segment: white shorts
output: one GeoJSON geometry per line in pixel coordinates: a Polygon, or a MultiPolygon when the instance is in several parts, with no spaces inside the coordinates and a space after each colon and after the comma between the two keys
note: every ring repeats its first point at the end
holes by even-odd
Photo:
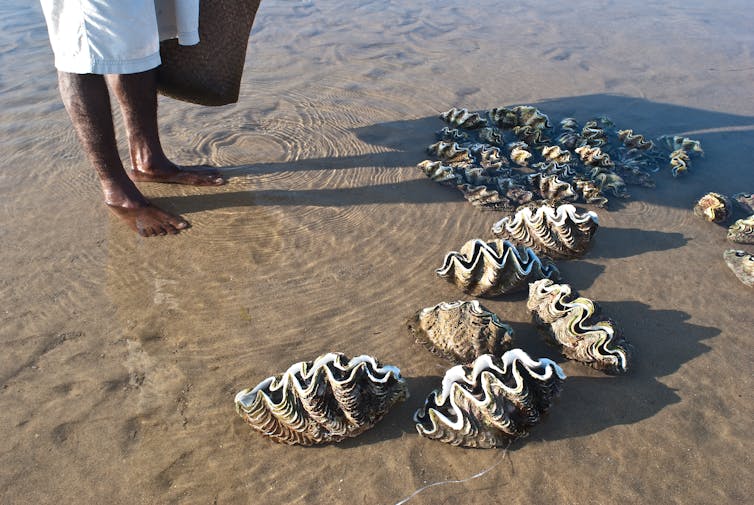
{"type": "Polygon", "coordinates": [[[141,72],[157,67],[160,63],[159,41],[177,37],[181,45],[193,45],[199,42],[198,23],[199,0],[40,0],[47,24],[56,67],[60,71],[81,74],[125,74],[141,72]]]}

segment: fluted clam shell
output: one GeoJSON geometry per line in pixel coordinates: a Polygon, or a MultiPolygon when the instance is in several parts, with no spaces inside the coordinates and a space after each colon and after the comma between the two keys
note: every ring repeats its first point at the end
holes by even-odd
{"type": "Polygon", "coordinates": [[[594,148],[606,145],[608,141],[608,136],[605,127],[608,126],[612,126],[612,122],[608,119],[604,117],[587,121],[584,126],[581,133],[580,145],[594,148]]]}
{"type": "Polygon", "coordinates": [[[589,166],[610,168],[614,166],[614,163],[607,152],[605,152],[599,147],[582,146],[574,150],[579,155],[581,160],[584,164],[589,166]]]}
{"type": "Polygon", "coordinates": [[[627,190],[626,185],[622,177],[614,172],[596,167],[596,168],[588,172],[593,181],[603,194],[609,192],[613,195],[622,198],[626,198],[629,196],[627,190]]]}
{"type": "Polygon", "coordinates": [[[460,130],[456,128],[444,127],[436,133],[437,140],[442,140],[446,142],[451,142],[461,143],[468,142],[470,138],[469,134],[460,130]]]}
{"type": "Polygon", "coordinates": [[[500,146],[504,144],[504,138],[502,132],[498,128],[494,127],[485,127],[480,129],[478,133],[479,140],[486,143],[491,145],[500,146]]]}
{"type": "Polygon", "coordinates": [[[468,129],[477,129],[487,126],[487,120],[478,113],[472,113],[463,107],[459,109],[454,107],[449,110],[441,114],[440,118],[453,126],[468,129]]]}
{"type": "Polygon", "coordinates": [[[465,292],[474,296],[492,297],[523,289],[532,281],[544,278],[559,279],[559,271],[548,258],[540,259],[531,248],[517,247],[508,241],[498,239],[488,242],[476,238],[465,243],[459,252],[453,251],[446,255],[442,267],[436,270],[437,275],[455,284],[465,292]]]}
{"type": "Polygon", "coordinates": [[[422,436],[457,446],[488,448],[504,446],[512,439],[526,436],[530,428],[540,421],[560,392],[565,375],[560,367],[551,360],[544,358],[535,361],[520,349],[513,349],[499,357],[489,354],[482,355],[469,365],[457,365],[446,372],[442,382],[442,387],[431,392],[423,406],[413,415],[417,430],[422,436]]]}
{"type": "Polygon", "coordinates": [[[523,167],[527,167],[528,161],[532,156],[527,143],[518,141],[520,142],[514,142],[509,144],[508,147],[510,150],[510,159],[516,164],[523,167]]]}
{"type": "Polygon", "coordinates": [[[711,192],[704,195],[695,205],[693,209],[694,214],[710,222],[717,223],[723,223],[731,217],[731,204],[728,198],[718,193],[711,192]]]}
{"type": "Polygon", "coordinates": [[[660,137],[658,140],[665,148],[671,151],[682,150],[688,153],[693,153],[703,155],[704,153],[700,142],[686,137],[665,135],[660,137]]]}
{"type": "Polygon", "coordinates": [[[596,205],[600,207],[607,206],[608,200],[601,191],[600,189],[594,182],[587,179],[575,179],[574,182],[576,188],[586,203],[596,205]]]}
{"type": "Polygon", "coordinates": [[[432,307],[425,308],[415,314],[407,323],[409,330],[417,341],[427,347],[430,351],[435,352],[455,363],[465,364],[473,361],[482,354],[500,355],[511,346],[513,329],[476,300],[468,301],[442,302],[432,307]]]}
{"type": "Polygon", "coordinates": [[[240,416],[257,431],[279,443],[309,445],[340,441],[345,438],[355,436],[370,428],[383,417],[394,404],[408,397],[406,385],[397,367],[380,364],[375,358],[364,355],[350,359],[341,353],[329,353],[311,361],[296,363],[280,375],[269,377],[252,389],[244,389],[235,396],[236,409],[240,416]]]}
{"type": "Polygon", "coordinates": [[[619,130],[617,133],[618,137],[627,147],[642,150],[648,150],[652,149],[654,145],[651,140],[646,140],[642,134],[634,134],[633,130],[628,129],[626,130],[619,130]]]}
{"type": "Polygon", "coordinates": [[[419,163],[417,166],[424,174],[432,180],[441,184],[454,187],[463,182],[463,178],[454,167],[444,164],[440,161],[434,161],[426,160],[419,163]]]}
{"type": "Polygon", "coordinates": [[[754,287],[754,255],[748,253],[742,250],[726,250],[723,255],[726,264],[741,282],[750,287],[754,287]]]}
{"type": "Polygon", "coordinates": [[[568,150],[564,150],[559,146],[547,146],[542,149],[542,155],[545,160],[554,162],[559,164],[563,164],[571,162],[571,154],[568,150]]]}
{"type": "Polygon", "coordinates": [[[495,223],[492,228],[492,232],[496,237],[508,240],[518,245],[531,248],[538,253],[555,259],[570,258],[578,257],[587,251],[598,227],[598,217],[596,213],[589,211],[580,214],[572,204],[563,204],[556,208],[546,205],[534,210],[528,207],[521,208],[513,217],[506,217],[495,223]]]}
{"type": "Polygon", "coordinates": [[[683,149],[678,149],[669,154],[670,160],[671,172],[673,177],[677,177],[687,171],[690,165],[690,159],[689,155],[687,151],[683,149]]]}
{"type": "Polygon", "coordinates": [[[556,175],[544,175],[537,173],[529,177],[530,181],[538,190],[542,198],[550,202],[574,201],[578,198],[578,194],[571,184],[562,180],[556,175]]]}
{"type": "Polygon", "coordinates": [[[607,320],[595,321],[597,314],[596,303],[586,298],[580,297],[566,284],[555,284],[547,278],[530,284],[527,308],[532,311],[534,320],[539,325],[546,328],[554,343],[560,346],[564,356],[608,373],[617,374],[626,373],[630,367],[631,357],[631,348],[615,326],[614,322],[607,320]]]}
{"type": "Polygon", "coordinates": [[[728,229],[727,236],[728,240],[739,243],[748,244],[754,244],[754,214],[746,218],[735,221],[728,229]]]}
{"type": "Polygon", "coordinates": [[[515,207],[515,203],[496,189],[491,189],[484,185],[477,185],[465,183],[457,185],[457,189],[461,192],[466,200],[476,207],[486,210],[511,210],[515,207]]]}

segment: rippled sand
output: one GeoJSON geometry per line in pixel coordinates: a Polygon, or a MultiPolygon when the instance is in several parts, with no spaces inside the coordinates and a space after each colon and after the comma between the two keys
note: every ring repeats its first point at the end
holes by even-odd
{"type": "MultiPolygon", "coordinates": [[[[703,192],[754,192],[754,67],[753,14],[747,1],[661,1],[480,2],[263,1],[253,32],[239,105],[208,109],[160,99],[163,141],[177,162],[217,164],[232,178],[228,186],[206,189],[143,184],[146,195],[193,222],[191,231],[160,239],[141,239],[108,214],[58,97],[51,53],[38,4],[12,0],[0,6],[0,161],[0,385],[0,503],[396,504],[409,497],[410,504],[571,503],[746,503],[754,490],[752,475],[752,293],[724,265],[725,229],[695,218],[690,208],[703,192]],[[463,295],[433,274],[444,254],[474,237],[485,237],[498,215],[474,210],[456,191],[431,183],[415,167],[440,125],[436,114],[454,105],[477,109],[533,102],[553,117],[607,114],[619,125],[650,135],[685,132],[701,140],[707,155],[682,179],[658,173],[656,189],[631,188],[632,198],[599,212],[601,224],[593,250],[582,260],[558,263],[566,279],[614,318],[637,349],[636,369],[627,377],[610,377],[566,361],[564,392],[545,421],[507,451],[463,450],[424,439],[415,432],[410,416],[439,381],[447,365],[410,340],[403,321],[417,309],[463,295]],[[233,394],[294,363],[334,349],[352,355],[366,353],[401,368],[413,395],[364,436],[336,445],[307,449],[276,445],[254,434],[233,412],[233,394]]],[[[523,295],[483,302],[515,327],[517,343],[531,354],[559,359],[530,323],[523,295]]]]}

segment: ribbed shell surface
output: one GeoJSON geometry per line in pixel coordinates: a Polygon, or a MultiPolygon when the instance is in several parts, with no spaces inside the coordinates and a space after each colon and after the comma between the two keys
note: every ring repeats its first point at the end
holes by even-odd
{"type": "Polygon", "coordinates": [[[415,412],[414,419],[417,430],[422,436],[454,445],[481,448],[490,448],[505,445],[509,440],[526,436],[530,427],[538,423],[560,391],[565,376],[558,365],[546,358],[534,360],[520,349],[513,349],[499,357],[489,354],[482,355],[469,365],[458,365],[448,370],[444,376],[441,389],[434,390],[427,398],[423,407],[415,412]]]}
{"type": "Polygon", "coordinates": [[[543,255],[556,259],[572,258],[580,256],[587,251],[598,226],[598,215],[591,211],[580,214],[572,204],[564,204],[556,208],[546,205],[534,210],[528,207],[521,208],[513,217],[506,217],[495,223],[492,228],[492,232],[496,237],[508,240],[520,246],[528,247],[543,255]]]}
{"type": "Polygon", "coordinates": [[[283,374],[267,378],[254,388],[240,391],[235,398],[236,411],[256,430],[279,443],[309,445],[340,441],[344,438],[355,436],[370,428],[383,417],[394,404],[408,396],[405,381],[396,367],[380,365],[373,357],[363,355],[350,359],[341,353],[329,353],[312,361],[295,363],[283,374]]]}
{"type": "Polygon", "coordinates": [[[545,279],[530,284],[527,306],[532,312],[536,323],[547,328],[555,343],[560,346],[564,356],[608,373],[619,374],[628,372],[631,359],[631,350],[629,345],[617,330],[613,321],[607,320],[593,321],[597,315],[597,308],[593,301],[573,293],[570,286],[566,284],[556,284],[549,280],[545,279]]]}
{"type": "Polygon", "coordinates": [[[453,251],[446,255],[442,267],[436,270],[437,275],[455,284],[465,292],[473,296],[492,297],[526,288],[529,283],[542,278],[559,279],[559,271],[548,258],[540,259],[531,248],[517,247],[505,240],[494,240],[489,243],[476,238],[465,243],[459,252],[453,251]]]}

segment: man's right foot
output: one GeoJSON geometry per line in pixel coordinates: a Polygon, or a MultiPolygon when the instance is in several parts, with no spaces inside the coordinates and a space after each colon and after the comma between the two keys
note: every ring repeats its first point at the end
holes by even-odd
{"type": "Polygon", "coordinates": [[[121,206],[113,204],[107,204],[108,207],[116,216],[125,221],[128,226],[142,236],[147,237],[171,234],[176,234],[180,231],[189,227],[189,223],[179,216],[173,215],[154,206],[147,202],[143,205],[132,207],[121,206]]]}

